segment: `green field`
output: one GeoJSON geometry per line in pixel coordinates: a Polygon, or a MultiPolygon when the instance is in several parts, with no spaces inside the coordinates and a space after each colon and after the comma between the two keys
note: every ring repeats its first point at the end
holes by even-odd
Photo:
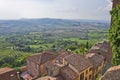
{"type": "Polygon", "coordinates": [[[54,33],[55,32],[47,31],[42,33],[40,32],[33,32],[21,34],[11,33],[13,34],[8,34],[0,36],[0,67],[7,67],[5,66],[14,67],[19,67],[25,65],[25,62],[26,56],[36,53],[39,53],[43,51],[49,51],[49,50],[54,52],[55,53],[56,53],[61,50],[68,50],[68,49],[74,52],[74,53],[81,54],[81,55],[86,53],[91,47],[94,43],[101,41],[108,38],[107,37],[108,31],[104,29],[105,30],[100,29],[102,30],[89,30],[81,32],[77,32],[75,31],[73,32],[64,30],[64,32],[59,31],[59,30],[54,33]],[[62,33],[59,33],[60,32],[62,33]]]}

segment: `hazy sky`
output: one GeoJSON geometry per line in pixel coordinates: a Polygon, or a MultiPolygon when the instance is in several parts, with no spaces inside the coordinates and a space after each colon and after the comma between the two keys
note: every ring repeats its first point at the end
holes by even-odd
{"type": "Polygon", "coordinates": [[[58,18],[75,19],[90,19],[105,20],[109,20],[110,18],[109,12],[111,7],[111,3],[110,0],[0,0],[0,19],[11,19],[28,18],[58,18]]]}

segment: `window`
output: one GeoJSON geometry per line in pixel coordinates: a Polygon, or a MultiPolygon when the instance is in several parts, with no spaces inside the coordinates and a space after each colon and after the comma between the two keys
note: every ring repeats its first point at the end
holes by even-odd
{"type": "Polygon", "coordinates": [[[45,66],[46,70],[48,70],[47,66],[46,68],[45,66]]]}
{"type": "Polygon", "coordinates": [[[67,66],[69,66],[69,63],[67,63],[67,66]]]}
{"type": "Polygon", "coordinates": [[[97,74],[96,73],[95,78],[97,78],[97,74]]]}
{"type": "Polygon", "coordinates": [[[89,78],[90,80],[92,76],[90,74],[89,78]]]}
{"type": "Polygon", "coordinates": [[[96,69],[96,73],[98,70],[98,66],[96,69]]]}
{"type": "Polygon", "coordinates": [[[102,53],[98,52],[99,55],[102,55],[100,54],[102,53]]]}
{"type": "Polygon", "coordinates": [[[83,72],[80,76],[80,80],[84,80],[84,74],[83,72]]]}
{"type": "Polygon", "coordinates": [[[86,74],[88,74],[88,70],[86,70],[86,74]]]}
{"type": "Polygon", "coordinates": [[[50,76],[54,75],[53,74],[53,70],[50,70],[50,76]]]}
{"type": "Polygon", "coordinates": [[[103,60],[106,61],[106,58],[103,60]]]}
{"type": "Polygon", "coordinates": [[[89,72],[92,71],[92,67],[91,69],[90,67],[89,72]]]}
{"type": "Polygon", "coordinates": [[[85,79],[86,80],[88,80],[86,76],[85,79]]]}

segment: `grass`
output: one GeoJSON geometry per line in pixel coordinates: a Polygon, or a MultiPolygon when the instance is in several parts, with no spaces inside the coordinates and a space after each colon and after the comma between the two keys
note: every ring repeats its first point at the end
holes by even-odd
{"type": "Polygon", "coordinates": [[[11,49],[1,49],[0,47],[0,56],[8,55],[13,52],[12,51],[11,49]]]}
{"type": "Polygon", "coordinates": [[[93,44],[93,43],[101,41],[101,39],[94,39],[84,40],[77,38],[70,38],[66,39],[62,39],[64,40],[68,41],[66,40],[76,41],[80,43],[84,43],[88,42],[93,44]]]}
{"type": "MultiPolygon", "coordinates": [[[[10,48],[13,47],[13,44],[10,43],[6,41],[6,38],[13,37],[15,37],[15,39],[22,40],[24,43],[24,41],[27,42],[25,41],[38,42],[44,42],[41,44],[26,44],[31,46],[29,47],[32,48],[34,50],[40,49],[40,48],[45,50],[52,49],[50,48],[54,45],[62,47],[61,46],[63,45],[55,45],[62,42],[58,42],[56,41],[62,40],[63,42],[66,41],[74,41],[80,43],[86,44],[86,42],[90,42],[88,43],[93,44],[102,40],[107,37],[103,35],[106,34],[107,34],[107,30],[101,30],[99,31],[89,31],[88,35],[87,33],[88,37],[88,40],[82,39],[80,39],[80,35],[70,33],[70,35],[68,35],[69,33],[64,34],[66,35],[60,34],[54,34],[54,36],[47,37],[45,36],[41,37],[42,33],[38,32],[32,32],[28,35],[26,34],[25,33],[23,37],[23,35],[19,35],[15,34],[17,35],[14,34],[10,35],[6,35],[0,36],[0,56],[7,55],[11,54],[9,53],[14,53],[14,51],[10,48]],[[43,38],[47,38],[46,42],[42,41],[45,39],[43,38]],[[73,36],[74,34],[74,38],[70,36],[73,36]],[[29,39],[29,38],[33,38],[34,39],[29,39]],[[52,40],[53,42],[50,41],[52,40]],[[66,36],[68,37],[65,37],[66,36]]],[[[84,36],[86,36],[85,34],[84,36]]]]}

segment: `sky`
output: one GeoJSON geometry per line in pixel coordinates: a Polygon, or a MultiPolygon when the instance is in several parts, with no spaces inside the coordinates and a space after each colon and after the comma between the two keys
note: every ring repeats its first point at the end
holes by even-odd
{"type": "Polygon", "coordinates": [[[111,10],[111,6],[112,4],[110,0],[0,0],[0,19],[12,19],[29,18],[54,18],[71,19],[78,19],[101,20],[110,20],[110,16],[109,11],[111,10]]]}

